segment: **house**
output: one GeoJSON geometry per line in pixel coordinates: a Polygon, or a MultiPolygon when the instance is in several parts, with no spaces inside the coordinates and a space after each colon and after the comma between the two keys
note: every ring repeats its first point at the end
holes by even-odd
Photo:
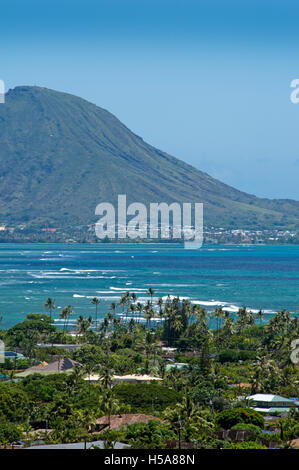
{"type": "Polygon", "coordinates": [[[293,400],[276,395],[270,394],[255,394],[247,397],[246,399],[252,402],[249,407],[254,409],[256,411],[263,413],[285,412],[289,412],[290,408],[299,408],[299,401],[293,400]]]}
{"type": "Polygon", "coordinates": [[[291,446],[296,449],[299,449],[299,438],[295,439],[294,438],[291,442],[291,446]]]}
{"type": "Polygon", "coordinates": [[[152,381],[161,381],[162,379],[158,377],[151,376],[146,374],[140,375],[142,374],[126,374],[128,375],[118,376],[117,375],[113,376],[112,380],[114,384],[118,383],[125,382],[133,384],[140,383],[149,383],[152,381]]]}
{"type": "Polygon", "coordinates": [[[171,347],[164,347],[164,346],[160,349],[162,349],[162,357],[165,358],[170,358],[174,359],[176,354],[177,348],[171,347]]]}
{"type": "Polygon", "coordinates": [[[67,331],[67,334],[75,338],[77,338],[78,336],[78,338],[83,336],[83,334],[76,330],[71,330],[67,331]]]}
{"type": "Polygon", "coordinates": [[[65,349],[69,351],[73,351],[82,346],[82,345],[78,343],[72,344],[60,344],[42,343],[38,343],[37,346],[39,348],[49,348],[54,347],[60,349],[65,349]]]}
{"type": "MultiPolygon", "coordinates": [[[[49,450],[53,450],[60,449],[58,450],[78,449],[76,450],[84,449],[88,449],[93,446],[95,446],[101,449],[105,449],[104,442],[105,441],[101,441],[96,441],[91,442],[71,443],[52,444],[40,445],[35,445],[28,447],[24,447],[25,450],[29,449],[29,450],[33,449],[42,450],[40,449],[49,450]]],[[[114,449],[123,449],[131,447],[126,444],[120,442],[116,442],[114,445],[114,449]]]]}
{"type": "MultiPolygon", "coordinates": [[[[140,383],[149,383],[152,381],[159,381],[163,380],[161,378],[148,375],[144,374],[145,375],[133,374],[128,374],[122,376],[114,375],[112,378],[112,384],[115,385],[116,383],[120,383],[124,382],[133,384],[140,383]]],[[[83,379],[91,383],[98,383],[100,379],[101,381],[101,377],[99,374],[89,375],[83,379]]]]}
{"type": "Polygon", "coordinates": [[[241,389],[241,388],[243,389],[247,388],[251,388],[251,384],[250,383],[240,382],[241,383],[229,384],[227,385],[232,388],[236,388],[237,387],[241,389]]]}
{"type": "Polygon", "coordinates": [[[27,375],[38,373],[38,374],[47,375],[62,372],[67,372],[67,373],[71,372],[75,365],[81,366],[81,364],[77,362],[72,360],[73,359],[63,357],[61,359],[51,363],[43,362],[41,364],[29,368],[20,373],[16,374],[16,378],[23,378],[29,376],[27,375]]]}
{"type": "Polygon", "coordinates": [[[110,418],[107,415],[97,419],[91,430],[93,432],[100,432],[107,428],[112,429],[118,430],[123,426],[127,426],[133,423],[147,423],[152,420],[156,421],[160,421],[162,420],[152,415],[140,414],[119,414],[115,415],[111,415],[110,418]]]}
{"type": "Polygon", "coordinates": [[[258,439],[259,443],[269,448],[277,448],[277,442],[274,441],[274,442],[260,436],[258,437],[253,433],[251,431],[245,430],[235,430],[229,429],[231,430],[221,430],[216,432],[217,437],[221,440],[225,441],[229,439],[235,442],[242,442],[246,440],[251,437],[255,440],[258,439]]]}
{"type": "Polygon", "coordinates": [[[166,366],[166,370],[167,372],[172,369],[176,369],[181,370],[185,368],[188,368],[189,366],[189,364],[187,363],[173,363],[171,364],[167,364],[166,366]]]}
{"type": "Polygon", "coordinates": [[[18,353],[14,351],[5,351],[4,354],[4,358],[7,359],[16,360],[21,359],[25,359],[25,356],[22,354],[18,353]]]}

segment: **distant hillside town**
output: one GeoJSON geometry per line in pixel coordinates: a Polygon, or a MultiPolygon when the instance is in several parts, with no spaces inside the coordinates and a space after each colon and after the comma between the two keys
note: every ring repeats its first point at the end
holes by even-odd
{"type": "MultiPolygon", "coordinates": [[[[4,223],[0,223],[0,243],[11,242],[17,242],[66,243],[126,243],[130,242],[139,243],[153,242],[158,243],[182,243],[182,239],[177,240],[172,238],[166,240],[161,238],[151,239],[137,239],[133,240],[127,239],[108,239],[99,240],[96,236],[94,228],[94,224],[69,227],[35,227],[30,224],[23,223],[18,225],[12,225],[4,223]]],[[[230,229],[222,227],[206,227],[204,230],[204,244],[267,244],[271,245],[288,244],[299,244],[299,230],[280,230],[276,229],[266,230],[258,230],[238,228],[239,229],[230,229]]]]}

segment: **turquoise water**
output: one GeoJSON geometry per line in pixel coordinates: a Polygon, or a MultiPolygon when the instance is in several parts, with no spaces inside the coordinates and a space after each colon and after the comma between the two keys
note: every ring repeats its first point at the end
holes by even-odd
{"type": "Polygon", "coordinates": [[[74,325],[76,317],[80,315],[92,315],[95,311],[90,299],[95,296],[100,297],[99,317],[104,315],[108,310],[111,302],[117,302],[121,294],[128,290],[137,294],[139,301],[144,302],[148,299],[147,290],[150,286],[155,290],[154,299],[169,294],[188,298],[195,303],[199,303],[210,310],[219,305],[232,312],[245,305],[254,310],[263,309],[268,316],[283,308],[293,313],[298,312],[299,300],[299,246],[231,246],[209,245],[197,250],[185,250],[183,246],[166,244],[147,245],[101,244],[96,245],[78,244],[71,245],[61,244],[1,244],[0,249],[0,314],[3,318],[1,328],[8,328],[24,318],[26,314],[33,312],[44,312],[43,305],[48,296],[54,298],[58,308],[54,313],[54,318],[59,319],[59,312],[66,304],[71,304],[75,311],[69,324],[74,325]]]}

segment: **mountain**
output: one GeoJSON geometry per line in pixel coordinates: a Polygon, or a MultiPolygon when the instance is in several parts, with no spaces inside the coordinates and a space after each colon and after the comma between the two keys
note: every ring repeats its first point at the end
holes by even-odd
{"type": "Polygon", "coordinates": [[[0,105],[0,223],[16,224],[25,222],[37,226],[65,227],[93,223],[98,219],[94,214],[96,205],[101,202],[116,202],[117,194],[127,194],[128,203],[133,202],[204,202],[204,225],[233,228],[299,228],[299,202],[291,200],[274,200],[258,198],[228,186],[191,166],[148,144],[132,132],[114,116],[107,111],[78,97],[44,88],[27,86],[19,86],[7,92],[5,104],[0,105]]]}

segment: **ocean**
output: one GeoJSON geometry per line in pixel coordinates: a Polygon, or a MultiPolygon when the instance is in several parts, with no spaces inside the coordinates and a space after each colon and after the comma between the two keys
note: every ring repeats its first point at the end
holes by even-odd
{"type": "Polygon", "coordinates": [[[135,292],[140,302],[148,300],[147,289],[152,286],[154,293],[153,300],[170,295],[186,298],[211,310],[218,305],[233,313],[241,306],[246,306],[254,311],[262,309],[268,318],[280,309],[286,309],[294,314],[298,312],[299,300],[299,246],[207,245],[198,250],[185,250],[182,245],[166,244],[0,244],[0,314],[3,318],[0,328],[8,328],[23,320],[28,313],[45,313],[43,306],[48,297],[55,299],[56,309],[53,316],[58,325],[62,323],[58,315],[64,306],[72,304],[74,311],[68,324],[74,328],[77,316],[94,315],[95,308],[90,301],[96,295],[100,300],[98,318],[103,317],[109,310],[110,302],[116,302],[125,291],[135,292]]]}

